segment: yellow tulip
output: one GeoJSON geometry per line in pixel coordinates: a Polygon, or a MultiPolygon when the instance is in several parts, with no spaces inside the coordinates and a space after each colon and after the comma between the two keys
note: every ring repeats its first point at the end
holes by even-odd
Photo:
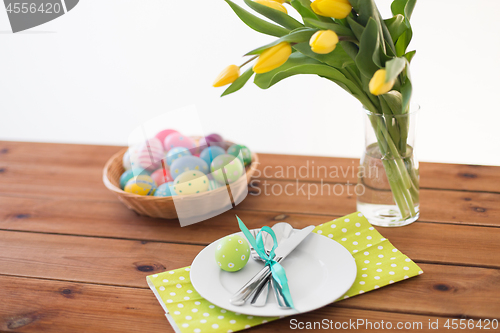
{"type": "Polygon", "coordinates": [[[351,11],[352,7],[348,0],[315,0],[311,5],[311,7],[315,13],[322,16],[331,17],[337,19],[342,19],[348,16],[351,11]]]}
{"type": "Polygon", "coordinates": [[[386,70],[384,69],[380,69],[375,72],[375,73],[369,83],[369,89],[372,95],[381,95],[386,93],[390,91],[395,83],[395,79],[392,80],[388,82],[386,82],[386,70]]]}
{"type": "Polygon", "coordinates": [[[220,87],[233,83],[240,75],[240,69],[238,66],[234,65],[229,65],[231,66],[226,67],[217,77],[213,84],[213,87],[220,87]]]}
{"type": "Polygon", "coordinates": [[[281,4],[282,4],[287,0],[270,0],[273,1],[277,2],[281,4]]]}
{"type": "Polygon", "coordinates": [[[335,49],[337,44],[339,41],[337,34],[331,30],[320,30],[311,36],[309,43],[312,51],[318,54],[327,54],[331,52],[335,49]]]}
{"type": "Polygon", "coordinates": [[[282,42],[262,52],[257,61],[253,67],[254,73],[265,73],[277,68],[285,63],[288,59],[292,52],[290,44],[287,42],[282,42]]]}
{"type": "Polygon", "coordinates": [[[287,14],[287,9],[280,3],[276,1],[272,0],[254,0],[255,2],[265,6],[269,7],[287,14]]]}

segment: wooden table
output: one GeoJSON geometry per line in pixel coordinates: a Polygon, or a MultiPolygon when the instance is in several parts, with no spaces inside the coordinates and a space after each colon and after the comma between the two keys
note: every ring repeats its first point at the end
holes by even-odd
{"type": "MultiPolygon", "coordinates": [[[[251,229],[283,219],[298,228],[311,224],[319,224],[356,211],[356,198],[347,191],[356,181],[356,175],[351,172],[323,180],[346,190],[340,196],[316,195],[309,199],[300,192],[296,195],[250,195],[236,209],[209,220],[182,229],[176,220],[164,220],[141,217],[124,207],[102,184],[102,169],[106,161],[120,147],[32,143],[0,142],[0,332],[172,332],[162,309],[146,284],[145,275],[189,265],[203,247],[222,236],[238,231],[234,216],[236,212],[251,229]]],[[[361,319],[373,321],[423,322],[423,331],[429,331],[428,322],[438,320],[441,329],[448,319],[491,319],[500,317],[500,167],[425,163],[421,163],[421,216],[418,222],[404,228],[376,228],[398,248],[418,263],[426,273],[420,276],[333,304],[319,310],[296,317],[299,322],[330,320],[337,322],[361,319]]],[[[357,166],[358,160],[351,159],[260,154],[260,170],[264,171],[255,184],[262,191],[287,185],[290,193],[302,184],[318,184],[322,176],[312,175],[312,166],[336,166],[344,171],[357,166]],[[297,182],[293,175],[279,174],[279,166],[304,166],[297,182]]],[[[291,321],[287,318],[251,329],[265,332],[288,331],[291,321]]]]}

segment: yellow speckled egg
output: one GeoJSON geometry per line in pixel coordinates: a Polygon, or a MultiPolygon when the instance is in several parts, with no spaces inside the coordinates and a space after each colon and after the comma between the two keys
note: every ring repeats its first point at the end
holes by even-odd
{"type": "Polygon", "coordinates": [[[150,176],[146,175],[140,175],[135,177],[134,177],[127,182],[124,189],[125,192],[141,195],[153,195],[156,189],[156,184],[150,176]]]}
{"type": "Polygon", "coordinates": [[[184,172],[175,178],[174,183],[174,188],[175,192],[179,195],[184,195],[200,193],[207,191],[209,187],[209,180],[207,176],[203,172],[196,170],[190,170],[184,172]]]}

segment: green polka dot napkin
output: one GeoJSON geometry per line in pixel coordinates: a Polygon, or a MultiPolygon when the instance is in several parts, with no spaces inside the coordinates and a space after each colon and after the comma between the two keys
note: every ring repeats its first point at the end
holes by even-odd
{"type": "MultiPolygon", "coordinates": [[[[392,244],[373,228],[361,213],[357,212],[330,222],[319,225],[313,231],[338,242],[351,252],[356,261],[357,269],[357,277],[352,287],[337,301],[361,294],[423,273],[421,269],[410,259],[395,248],[392,244]]],[[[147,282],[165,311],[168,319],[175,331],[185,333],[218,332],[232,332],[237,331],[278,319],[277,317],[261,317],[249,316],[225,310],[214,305],[201,297],[190,282],[190,266],[148,276],[147,282]]]]}

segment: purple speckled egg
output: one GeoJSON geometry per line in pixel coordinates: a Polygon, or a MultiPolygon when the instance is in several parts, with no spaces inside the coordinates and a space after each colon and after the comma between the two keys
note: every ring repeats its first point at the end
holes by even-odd
{"type": "Polygon", "coordinates": [[[212,134],[206,136],[206,138],[207,138],[213,142],[222,142],[224,141],[221,135],[220,135],[216,133],[212,133],[212,134]]]}
{"type": "Polygon", "coordinates": [[[189,150],[190,149],[196,148],[196,144],[194,140],[192,138],[182,135],[184,134],[178,133],[172,133],[165,138],[164,143],[164,147],[166,151],[168,151],[173,148],[177,147],[181,147],[185,148],[189,150]]]}

